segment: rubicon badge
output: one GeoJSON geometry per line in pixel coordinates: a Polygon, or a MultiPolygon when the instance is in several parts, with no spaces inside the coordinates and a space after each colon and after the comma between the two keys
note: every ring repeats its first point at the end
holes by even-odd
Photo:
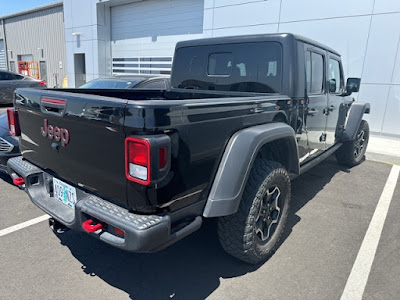
{"type": "Polygon", "coordinates": [[[57,126],[49,125],[48,120],[44,118],[44,125],[41,129],[41,133],[43,137],[48,137],[49,139],[53,139],[56,141],[61,141],[61,144],[64,148],[69,143],[70,137],[69,131],[67,129],[58,127],[57,126]]]}

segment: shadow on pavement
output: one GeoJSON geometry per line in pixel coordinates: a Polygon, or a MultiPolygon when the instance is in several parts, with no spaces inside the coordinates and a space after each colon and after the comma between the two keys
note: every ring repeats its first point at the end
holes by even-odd
{"type": "Polygon", "coordinates": [[[12,179],[11,178],[8,174],[1,172],[0,173],[0,179],[12,185],[13,185],[12,179]]]}
{"type": "MultiPolygon", "coordinates": [[[[230,278],[240,276],[256,270],[263,265],[252,266],[241,262],[231,257],[224,252],[219,243],[216,231],[216,220],[206,220],[200,230],[174,245],[160,252],[152,254],[135,254],[122,251],[90,237],[85,234],[70,231],[57,235],[63,245],[67,246],[71,251],[72,255],[82,263],[82,271],[91,276],[97,276],[112,286],[124,291],[129,294],[132,299],[204,299],[220,286],[220,278],[230,278]]],[[[300,209],[331,181],[332,177],[338,172],[347,170],[339,167],[333,157],[322,163],[292,182],[292,202],[289,220],[283,241],[289,236],[293,227],[301,220],[295,213],[300,209]]]]}

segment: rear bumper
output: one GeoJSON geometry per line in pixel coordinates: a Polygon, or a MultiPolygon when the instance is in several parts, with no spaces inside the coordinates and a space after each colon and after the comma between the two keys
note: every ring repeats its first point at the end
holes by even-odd
{"type": "Polygon", "coordinates": [[[77,202],[74,209],[73,209],[52,197],[52,176],[19,156],[8,160],[8,167],[9,173],[12,178],[23,177],[25,181],[24,189],[35,204],[55,219],[69,228],[79,231],[85,231],[81,224],[89,219],[104,223],[104,227],[96,232],[87,232],[92,236],[114,246],[128,251],[137,252],[154,252],[162,249],[200,228],[203,219],[199,216],[190,223],[176,231],[171,226],[171,218],[168,214],[162,215],[140,215],[129,212],[128,210],[94,195],[90,194],[75,186],[77,193],[77,202]],[[123,236],[115,234],[115,228],[121,229],[124,233],[123,236]]]}
{"type": "MultiPolygon", "coordinates": [[[[0,162],[0,172],[8,173],[7,164],[8,159],[21,155],[19,149],[19,139],[15,137],[9,135],[8,130],[3,128],[4,127],[0,127],[0,149],[0,162]],[[4,147],[9,147],[8,149],[4,147]]],[[[5,124],[3,122],[0,126],[5,124]]]]}

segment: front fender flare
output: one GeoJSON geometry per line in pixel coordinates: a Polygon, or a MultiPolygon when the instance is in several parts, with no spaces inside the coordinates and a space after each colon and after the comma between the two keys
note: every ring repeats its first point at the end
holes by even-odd
{"type": "Polygon", "coordinates": [[[289,173],[299,174],[298,149],[294,130],[288,125],[284,123],[270,123],[247,128],[239,131],[232,136],[225,150],[209,194],[203,214],[204,217],[213,217],[226,216],[235,213],[237,210],[251,169],[254,161],[259,151],[263,145],[276,140],[287,139],[290,155],[287,168],[289,173]]]}
{"type": "Polygon", "coordinates": [[[341,141],[354,141],[356,137],[358,129],[361,123],[364,114],[367,113],[369,114],[370,110],[370,104],[368,103],[362,103],[354,102],[350,107],[350,109],[347,116],[341,141]]]}

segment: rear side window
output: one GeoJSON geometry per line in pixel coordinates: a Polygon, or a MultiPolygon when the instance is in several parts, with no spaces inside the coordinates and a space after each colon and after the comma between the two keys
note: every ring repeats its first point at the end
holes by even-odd
{"type": "Polygon", "coordinates": [[[172,86],[176,88],[191,89],[225,91],[249,92],[270,93],[278,93],[281,91],[282,71],[282,48],[280,44],[276,42],[258,42],[254,43],[248,43],[213,45],[179,48],[175,54],[173,71],[172,86]]]}
{"type": "Polygon", "coordinates": [[[148,89],[165,90],[167,88],[166,85],[166,83],[162,80],[156,80],[148,82],[142,84],[136,88],[143,89],[148,89]]]}
{"type": "Polygon", "coordinates": [[[342,85],[343,83],[341,79],[342,78],[341,74],[341,70],[339,61],[334,59],[329,59],[329,83],[330,89],[329,89],[331,93],[340,93],[341,91],[342,85]]]}
{"type": "Polygon", "coordinates": [[[306,72],[307,88],[307,92],[311,94],[319,94],[324,92],[324,56],[318,53],[314,52],[306,51],[306,72]]]}
{"type": "Polygon", "coordinates": [[[15,79],[14,75],[6,72],[0,72],[0,80],[13,80],[15,79]]]}

